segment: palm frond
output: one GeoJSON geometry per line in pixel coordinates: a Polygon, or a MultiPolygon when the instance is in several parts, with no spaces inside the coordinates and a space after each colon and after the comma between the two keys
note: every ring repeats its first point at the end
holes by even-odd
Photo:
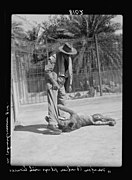
{"type": "Polygon", "coordinates": [[[101,43],[101,47],[103,54],[108,58],[106,60],[109,62],[106,62],[115,68],[120,68],[121,66],[121,58],[118,52],[114,51],[116,50],[111,48],[111,50],[109,46],[109,45],[105,43],[101,43]]]}

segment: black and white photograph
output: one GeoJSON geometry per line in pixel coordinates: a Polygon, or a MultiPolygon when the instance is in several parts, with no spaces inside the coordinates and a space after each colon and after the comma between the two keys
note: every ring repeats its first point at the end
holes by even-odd
{"type": "Polygon", "coordinates": [[[67,14],[11,14],[11,84],[10,89],[11,107],[10,131],[11,130],[10,166],[34,167],[57,166],[64,166],[68,168],[74,166],[79,168],[84,167],[122,167],[122,89],[123,55],[123,15],[103,14],[83,14],[83,10],[78,10],[74,11],[70,10],[67,14]]]}

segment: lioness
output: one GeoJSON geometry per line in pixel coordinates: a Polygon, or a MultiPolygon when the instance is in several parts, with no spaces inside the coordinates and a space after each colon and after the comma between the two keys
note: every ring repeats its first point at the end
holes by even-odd
{"type": "MultiPolygon", "coordinates": [[[[58,105],[58,109],[59,109],[66,112],[70,114],[70,118],[66,119],[59,118],[58,121],[58,125],[60,130],[61,128],[62,132],[69,132],[80,128],[84,126],[93,125],[105,125],[114,126],[116,123],[117,122],[113,119],[109,117],[105,116],[104,116],[101,114],[85,115],[84,114],[80,115],[75,112],[69,108],[65,106],[61,105],[58,105]]],[[[46,115],[45,119],[48,123],[48,115],[47,117],[46,115]]]]}

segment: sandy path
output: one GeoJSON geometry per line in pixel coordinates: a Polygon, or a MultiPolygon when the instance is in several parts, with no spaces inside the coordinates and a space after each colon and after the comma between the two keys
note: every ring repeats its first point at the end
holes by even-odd
{"type": "Polygon", "coordinates": [[[43,119],[47,112],[44,104],[38,105],[23,108],[20,118],[23,123],[25,127],[13,132],[12,138],[11,149],[11,161],[12,165],[24,165],[41,166],[50,165],[48,166],[57,165],[64,165],[87,166],[121,166],[122,162],[122,99],[121,95],[112,95],[107,97],[102,97],[87,99],[83,99],[71,101],[68,101],[68,106],[73,108],[76,112],[92,114],[93,113],[101,113],[109,115],[114,118],[116,118],[117,123],[114,127],[106,126],[90,126],[84,127],[78,130],[68,133],[63,133],[60,135],[55,135],[47,134],[46,123],[43,119]]]}

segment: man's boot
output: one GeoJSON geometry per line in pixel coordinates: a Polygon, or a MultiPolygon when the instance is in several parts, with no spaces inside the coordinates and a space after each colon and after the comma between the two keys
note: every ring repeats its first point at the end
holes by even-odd
{"type": "Polygon", "coordinates": [[[45,119],[48,123],[47,128],[51,130],[55,133],[57,134],[61,134],[62,132],[61,128],[60,130],[59,127],[57,125],[51,124],[49,122],[49,117],[47,116],[46,115],[45,119]]]}
{"type": "Polygon", "coordinates": [[[58,128],[58,126],[57,125],[49,124],[48,123],[47,128],[51,130],[56,134],[61,134],[62,132],[62,130],[58,128]]]}

